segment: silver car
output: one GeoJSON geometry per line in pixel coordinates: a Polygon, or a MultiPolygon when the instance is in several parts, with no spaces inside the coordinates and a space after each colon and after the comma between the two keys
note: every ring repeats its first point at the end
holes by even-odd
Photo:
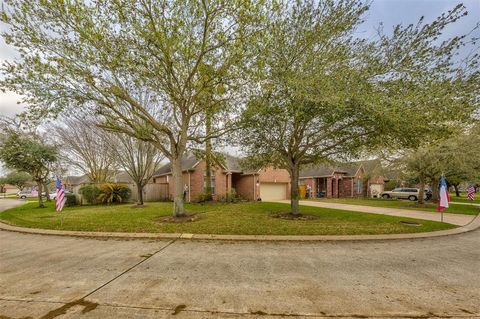
{"type": "Polygon", "coordinates": [[[396,188],[391,191],[385,191],[380,194],[381,197],[387,199],[392,198],[403,199],[407,199],[413,201],[414,201],[418,200],[419,194],[419,189],[415,188],[396,188]]]}

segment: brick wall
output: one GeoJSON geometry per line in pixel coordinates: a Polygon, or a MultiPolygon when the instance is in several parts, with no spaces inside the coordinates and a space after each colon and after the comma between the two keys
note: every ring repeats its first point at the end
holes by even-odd
{"type": "Polygon", "coordinates": [[[342,181],[340,188],[340,191],[341,197],[352,197],[352,193],[353,187],[352,183],[353,179],[348,177],[347,178],[343,178],[342,181]]]}
{"type": "Polygon", "coordinates": [[[259,176],[259,181],[261,182],[282,183],[289,183],[290,181],[290,176],[287,170],[275,168],[270,166],[266,168],[262,169],[258,172],[259,176]]]}
{"type": "Polygon", "coordinates": [[[254,195],[254,188],[256,189],[257,188],[255,184],[256,180],[253,175],[239,175],[241,176],[234,175],[232,179],[232,186],[236,191],[239,196],[245,199],[250,200],[256,200],[255,196],[254,195]]]}
{"type": "MultiPolygon", "coordinates": [[[[228,174],[221,168],[215,167],[215,194],[214,199],[219,200],[225,197],[230,187],[235,188],[238,195],[249,200],[256,200],[260,195],[260,188],[256,186],[257,181],[260,183],[287,183],[287,198],[290,198],[290,176],[287,170],[268,167],[259,171],[257,175],[246,175],[234,174],[234,176],[228,174]]],[[[205,162],[201,160],[194,169],[195,170],[183,173],[184,184],[189,185],[190,197],[187,194],[187,200],[196,201],[200,193],[204,192],[204,182],[205,162]]],[[[154,183],[168,183],[168,188],[171,200],[173,197],[173,182],[172,175],[168,175],[168,180],[166,175],[154,178],[154,183]]]]}
{"type": "Polygon", "coordinates": [[[326,186],[326,197],[328,198],[332,198],[333,194],[332,185],[332,179],[331,177],[327,177],[326,186]]]}
{"type": "MultiPolygon", "coordinates": [[[[187,201],[196,202],[200,194],[204,192],[204,175],[206,166],[204,161],[202,161],[191,171],[183,173],[183,185],[189,185],[189,194],[187,194],[187,201]]],[[[227,176],[223,169],[218,167],[214,167],[215,175],[215,194],[214,199],[219,199],[225,197],[227,190],[227,176]]],[[[163,176],[157,177],[154,180],[155,183],[168,183],[168,188],[170,196],[170,199],[173,199],[173,190],[174,184],[172,175],[163,176]]]]}

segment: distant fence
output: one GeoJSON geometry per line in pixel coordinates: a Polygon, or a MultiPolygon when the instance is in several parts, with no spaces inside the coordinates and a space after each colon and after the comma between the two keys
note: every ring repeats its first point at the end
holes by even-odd
{"type": "MultiPolygon", "coordinates": [[[[143,197],[144,201],[164,201],[169,200],[168,184],[150,183],[144,187],[143,192],[143,197]]],[[[132,192],[131,200],[136,201],[138,198],[138,193],[136,185],[128,185],[132,192]]]]}
{"type": "MultiPolygon", "coordinates": [[[[168,184],[152,183],[148,183],[143,189],[143,197],[144,201],[166,201],[170,200],[168,188],[168,184]]],[[[127,186],[131,191],[130,201],[136,201],[138,198],[138,192],[135,184],[117,183],[119,184],[127,186]]],[[[72,187],[66,187],[70,190],[77,196],[77,201],[81,204],[85,204],[79,191],[83,185],[76,185],[72,187]]],[[[99,187],[103,184],[97,184],[97,187],[99,187]]]]}

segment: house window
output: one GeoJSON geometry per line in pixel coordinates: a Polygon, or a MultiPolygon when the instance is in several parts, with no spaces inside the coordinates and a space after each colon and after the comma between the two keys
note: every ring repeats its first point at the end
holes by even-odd
{"type": "Polygon", "coordinates": [[[361,194],[363,191],[363,183],[361,179],[357,179],[356,182],[356,192],[357,194],[361,194]]]}
{"type": "MultiPolygon", "coordinates": [[[[212,195],[215,195],[215,184],[216,186],[215,179],[215,172],[213,169],[211,172],[211,189],[212,195]]],[[[207,182],[205,176],[206,178],[206,172],[204,172],[204,191],[206,191],[207,186],[207,182]]]]}
{"type": "Polygon", "coordinates": [[[303,179],[299,179],[298,184],[300,185],[304,185],[305,184],[305,180],[303,179]]]}

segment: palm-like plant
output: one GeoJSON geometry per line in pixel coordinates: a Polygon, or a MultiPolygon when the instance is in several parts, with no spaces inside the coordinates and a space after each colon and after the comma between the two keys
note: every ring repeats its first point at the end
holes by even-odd
{"type": "Polygon", "coordinates": [[[129,197],[131,192],[129,188],[125,186],[119,184],[109,183],[105,183],[100,187],[101,191],[100,195],[98,196],[98,200],[104,203],[110,204],[111,203],[120,203],[126,201],[129,197]]]}

